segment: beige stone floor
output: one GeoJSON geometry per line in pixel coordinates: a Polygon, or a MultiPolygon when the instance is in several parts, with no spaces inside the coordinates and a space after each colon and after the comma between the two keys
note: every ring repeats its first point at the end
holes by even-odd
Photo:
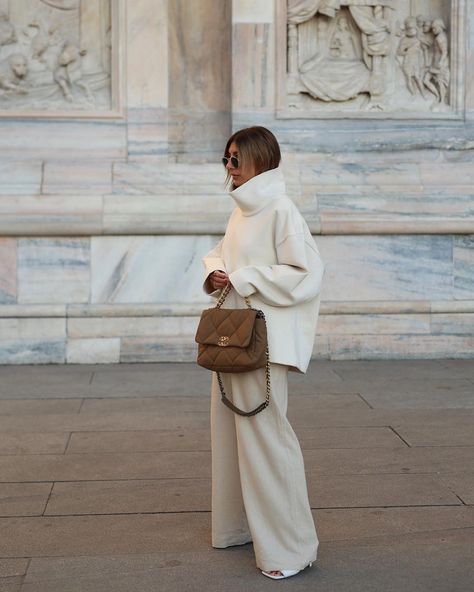
{"type": "Polygon", "coordinates": [[[0,366],[0,592],[131,592],[281,590],[333,592],[470,592],[474,581],[474,360],[412,360],[408,361],[314,361],[306,375],[291,375],[289,417],[303,447],[310,499],[320,541],[317,564],[292,579],[276,583],[263,577],[256,569],[251,544],[219,551],[210,547],[210,500],[209,373],[191,364],[137,364],[110,366],[0,366]]]}

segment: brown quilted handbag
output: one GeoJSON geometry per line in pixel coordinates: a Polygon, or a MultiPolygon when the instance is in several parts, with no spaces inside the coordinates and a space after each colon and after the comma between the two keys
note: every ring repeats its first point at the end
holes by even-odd
{"type": "Polygon", "coordinates": [[[238,414],[251,417],[268,406],[270,393],[270,380],[269,355],[265,317],[263,311],[252,308],[248,298],[245,298],[247,309],[225,309],[221,307],[232,286],[228,284],[219,299],[215,308],[207,309],[202,312],[195,339],[198,344],[197,364],[216,372],[221,393],[222,402],[238,414]],[[266,375],[267,393],[265,401],[253,410],[248,412],[243,411],[236,407],[225,395],[220,372],[229,373],[240,373],[254,370],[262,367],[266,367],[266,375]]]}

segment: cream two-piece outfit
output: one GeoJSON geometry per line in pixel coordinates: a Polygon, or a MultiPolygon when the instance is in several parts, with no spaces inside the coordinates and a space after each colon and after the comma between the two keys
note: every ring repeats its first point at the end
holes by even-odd
{"type": "MultiPolygon", "coordinates": [[[[255,176],[229,193],[237,205],[229,219],[225,235],[216,247],[204,257],[205,273],[204,290],[216,298],[221,291],[213,291],[208,275],[217,270],[226,271],[233,287],[223,304],[223,308],[245,308],[244,297],[249,296],[252,307],[263,311],[266,317],[270,357],[271,393],[269,407],[251,418],[237,415],[222,403],[215,373],[212,377],[211,402],[212,482],[212,546],[219,548],[253,542],[257,566],[264,571],[302,569],[316,559],[319,544],[309,504],[302,452],[297,438],[286,416],[288,398],[287,379],[289,370],[305,373],[311,357],[320,302],[320,293],[324,267],[316,244],[306,223],[295,205],[287,196],[282,170],[278,167],[255,176]]],[[[240,409],[251,410],[265,399],[265,368],[249,372],[221,374],[227,395],[240,409]]]]}

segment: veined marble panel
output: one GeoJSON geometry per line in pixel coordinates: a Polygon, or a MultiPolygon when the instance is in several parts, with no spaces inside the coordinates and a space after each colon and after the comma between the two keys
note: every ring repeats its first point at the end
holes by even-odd
{"type": "Polygon", "coordinates": [[[274,19],[274,4],[273,0],[232,0],[232,23],[272,23],[274,19]]]}
{"type": "Polygon", "coordinates": [[[76,195],[81,194],[104,194],[111,193],[112,185],[112,164],[108,162],[93,161],[93,162],[82,161],[78,162],[58,162],[46,161],[44,168],[44,173],[42,190],[42,194],[72,194],[76,195]]]}
{"type": "Polygon", "coordinates": [[[16,194],[36,194],[40,193],[42,178],[42,163],[38,161],[12,162],[8,162],[3,159],[0,162],[0,196],[16,194]]]}
{"type": "Polygon", "coordinates": [[[0,234],[22,236],[66,235],[71,234],[78,235],[102,233],[103,196],[84,195],[66,196],[62,195],[48,196],[5,196],[0,198],[0,234]]]}
{"type": "Polygon", "coordinates": [[[127,18],[127,83],[128,107],[166,107],[168,102],[168,0],[134,0],[128,3],[127,18]]]}
{"type": "Polygon", "coordinates": [[[307,184],[319,186],[330,185],[367,185],[379,187],[387,185],[422,186],[419,165],[407,163],[395,164],[374,164],[369,161],[363,163],[357,162],[342,162],[338,163],[325,161],[301,168],[301,181],[303,185],[307,184]]]}
{"type": "Polygon", "coordinates": [[[440,337],[439,335],[410,335],[335,335],[329,337],[330,359],[336,360],[379,359],[406,359],[410,358],[421,359],[456,358],[470,359],[474,350],[474,335],[452,335],[440,337]]]}
{"type": "Polygon", "coordinates": [[[139,158],[142,160],[146,158],[154,159],[154,166],[160,166],[156,159],[161,159],[166,163],[168,159],[168,113],[166,108],[134,108],[127,111],[128,129],[127,139],[128,153],[130,158],[134,159],[139,158]]]}
{"type": "Polygon", "coordinates": [[[454,237],[453,257],[454,275],[454,299],[470,299],[474,297],[474,233],[473,235],[454,237]]]}
{"type": "Polygon", "coordinates": [[[450,314],[433,314],[431,317],[431,329],[432,333],[447,334],[457,334],[474,335],[474,314],[464,313],[458,314],[454,313],[450,314]]]}
{"type": "Polygon", "coordinates": [[[323,281],[322,300],[405,300],[410,299],[449,300],[453,299],[453,240],[451,236],[422,235],[406,236],[321,236],[316,239],[323,260],[326,264],[326,272],[323,281]]]}
{"type": "Polygon", "coordinates": [[[215,232],[224,234],[226,222],[233,207],[232,199],[227,196],[209,196],[204,194],[190,195],[172,194],[174,195],[114,195],[104,197],[104,230],[106,234],[122,233],[139,234],[198,234],[215,232]]]}
{"type": "Polygon", "coordinates": [[[102,318],[68,318],[68,337],[73,339],[82,338],[101,338],[151,336],[159,337],[166,336],[186,336],[193,338],[197,328],[199,317],[163,317],[118,317],[112,318],[108,317],[102,318]]]}
{"type": "Polygon", "coordinates": [[[197,355],[197,344],[187,339],[183,341],[182,337],[169,337],[158,339],[151,337],[140,337],[136,338],[122,338],[121,353],[120,359],[121,363],[134,362],[195,362],[197,355]]]}
{"type": "Polygon", "coordinates": [[[320,315],[318,320],[317,335],[354,334],[356,335],[360,334],[367,335],[374,334],[378,335],[387,334],[430,334],[430,314],[359,314],[352,314],[336,315],[320,315]]]}
{"type": "Polygon", "coordinates": [[[29,340],[36,340],[55,341],[65,339],[66,335],[66,320],[59,318],[38,318],[22,318],[18,319],[10,318],[0,318],[0,339],[6,341],[29,340]]]}
{"type": "Polygon", "coordinates": [[[65,340],[51,341],[44,340],[41,338],[37,340],[19,340],[11,341],[5,340],[0,340],[0,364],[43,364],[64,363],[65,359],[65,340]]]}
{"type": "Polygon", "coordinates": [[[67,350],[66,359],[67,363],[78,364],[103,364],[118,363],[120,359],[120,338],[101,339],[68,339],[67,344],[67,350]]]}
{"type": "Polygon", "coordinates": [[[17,298],[17,282],[16,278],[17,258],[17,241],[14,239],[0,238],[0,304],[11,304],[16,302],[17,298]]]}
{"type": "Polygon", "coordinates": [[[423,163],[419,165],[422,184],[425,186],[432,186],[437,187],[462,185],[474,187],[474,156],[470,162],[444,163],[423,163]]]}
{"type": "Polygon", "coordinates": [[[91,245],[91,302],[96,303],[114,302],[119,303],[152,303],[161,302],[192,303],[205,300],[202,288],[203,274],[204,270],[201,259],[218,241],[215,236],[178,236],[106,237],[93,237],[91,245]]]}
{"type": "Polygon", "coordinates": [[[89,301],[90,275],[89,265],[90,251],[89,239],[63,238],[52,239],[48,238],[38,238],[36,239],[20,239],[18,246],[18,302],[23,303],[46,303],[85,302],[89,301]]]}
{"type": "Polygon", "coordinates": [[[218,195],[224,193],[225,174],[222,164],[168,164],[135,160],[124,163],[115,163],[113,171],[114,193],[127,194],[150,194],[154,195],[191,194],[218,195]]]}
{"type": "Polygon", "coordinates": [[[269,111],[274,109],[274,77],[275,71],[274,48],[274,27],[264,22],[256,24],[239,23],[233,26],[233,54],[239,57],[233,61],[233,92],[232,96],[234,109],[263,109],[269,111]]]}
{"type": "Polygon", "coordinates": [[[65,160],[117,159],[124,159],[127,155],[127,128],[124,121],[84,121],[78,122],[64,121],[16,120],[2,120],[1,124],[0,145],[0,157],[4,162],[8,160],[35,159],[40,155],[45,159],[65,160]]]}
{"type": "Polygon", "coordinates": [[[431,195],[408,194],[404,192],[400,195],[394,194],[356,195],[346,195],[330,193],[318,193],[318,197],[322,234],[351,234],[360,232],[371,233],[398,233],[402,234],[417,233],[442,234],[474,232],[474,194],[457,196],[431,195]]]}

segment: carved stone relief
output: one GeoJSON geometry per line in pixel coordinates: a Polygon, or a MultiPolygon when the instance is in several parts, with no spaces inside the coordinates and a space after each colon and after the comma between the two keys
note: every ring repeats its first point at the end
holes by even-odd
{"type": "Polygon", "coordinates": [[[287,18],[286,103],[289,111],[311,111],[324,113],[333,111],[354,112],[450,112],[450,82],[449,7],[450,2],[440,3],[435,0],[287,0],[287,18]]]}
{"type": "Polygon", "coordinates": [[[0,0],[0,111],[68,111],[72,110],[103,111],[111,109],[111,0],[0,0]]]}

